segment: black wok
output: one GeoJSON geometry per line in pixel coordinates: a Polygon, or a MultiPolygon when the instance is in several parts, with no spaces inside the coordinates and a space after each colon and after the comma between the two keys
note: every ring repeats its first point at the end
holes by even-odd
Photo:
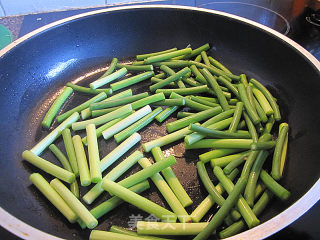
{"type": "MultiPolygon", "coordinates": [[[[287,203],[277,202],[271,203],[269,209],[261,218],[263,224],[238,236],[244,239],[253,239],[264,238],[286,226],[303,214],[319,199],[320,185],[319,180],[320,154],[319,139],[320,127],[319,123],[320,113],[318,109],[320,101],[320,64],[308,53],[292,41],[278,33],[263,26],[234,16],[213,11],[184,7],[145,6],[117,8],[97,11],[80,15],[48,25],[18,40],[0,52],[0,131],[1,135],[0,142],[1,155],[0,168],[0,188],[1,224],[21,237],[33,239],[45,238],[42,233],[12,218],[8,213],[37,229],[61,238],[72,239],[88,239],[89,231],[82,231],[76,224],[70,225],[28,181],[29,174],[38,170],[21,160],[22,150],[29,149],[48,133],[40,127],[43,116],[58,92],[68,81],[75,80],[104,67],[115,56],[124,61],[135,54],[155,51],[174,47],[182,48],[190,44],[194,48],[208,42],[214,46],[210,53],[225,64],[236,74],[245,73],[263,82],[271,91],[278,100],[282,110],[283,120],[288,122],[291,127],[288,160],[285,176],[281,183],[291,191],[292,196],[287,203]]],[[[196,204],[187,211],[191,212],[204,197],[206,192],[199,185],[195,169],[196,155],[190,152],[183,156],[183,149],[181,144],[170,150],[179,157],[179,164],[173,168],[196,204]]],[[[102,219],[98,229],[107,230],[111,223],[128,227],[129,214],[148,216],[135,208],[123,205],[102,219]]],[[[165,134],[165,130],[156,124],[142,132],[143,142],[165,134]]],[[[165,206],[163,200],[154,190],[143,195],[165,206]]],[[[115,143],[100,141],[103,156],[114,147],[115,143]]],[[[71,103],[64,108],[67,109],[89,97],[74,96],[71,103]]],[[[86,84],[91,78],[98,77],[100,73],[85,78],[78,84],[86,84]]],[[[43,155],[47,160],[56,161],[48,151],[43,155]]],[[[145,86],[139,86],[133,90],[138,92],[143,90],[145,86]]],[[[104,200],[106,196],[102,196],[97,202],[104,200]]],[[[136,171],[138,166],[130,172],[136,171]]]]}

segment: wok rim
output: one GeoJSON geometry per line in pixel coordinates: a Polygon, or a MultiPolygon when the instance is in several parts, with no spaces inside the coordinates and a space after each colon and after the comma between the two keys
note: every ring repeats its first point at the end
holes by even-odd
{"type": "MultiPolygon", "coordinates": [[[[66,23],[67,22],[83,18],[84,17],[110,12],[137,9],[167,9],[188,10],[209,13],[226,17],[248,24],[265,31],[265,32],[274,36],[294,48],[308,60],[320,73],[320,62],[310,53],[300,45],[284,35],[266,26],[248,19],[224,12],[196,7],[173,5],[134,5],[132,6],[113,7],[109,8],[91,11],[59,20],[39,28],[25,35],[14,41],[0,51],[0,58],[2,58],[11,50],[30,38],[40,33],[49,29],[66,23]]],[[[315,183],[304,195],[288,208],[274,217],[256,227],[226,239],[226,240],[253,239],[262,239],[268,237],[284,228],[299,218],[313,206],[320,198],[320,178],[315,183]]],[[[23,239],[36,239],[60,240],[63,238],[59,238],[33,227],[15,217],[6,211],[0,206],[0,225],[10,232],[23,239]]]]}

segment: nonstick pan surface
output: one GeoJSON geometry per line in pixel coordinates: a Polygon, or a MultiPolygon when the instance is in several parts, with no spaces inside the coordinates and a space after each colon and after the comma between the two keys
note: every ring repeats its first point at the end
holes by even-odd
{"type": "MultiPolygon", "coordinates": [[[[236,74],[246,73],[250,77],[254,77],[267,86],[277,99],[282,110],[283,121],[287,121],[290,126],[288,161],[285,175],[281,183],[292,192],[291,198],[286,202],[274,201],[261,218],[263,224],[245,233],[246,239],[262,238],[274,233],[289,224],[311,207],[319,198],[319,162],[320,156],[319,139],[320,127],[319,123],[320,81],[319,63],[301,47],[282,35],[261,25],[231,15],[213,11],[186,7],[152,6],[115,8],[111,10],[101,10],[81,15],[57,22],[32,33],[12,44],[1,52],[0,65],[0,129],[1,133],[0,144],[1,155],[0,168],[0,206],[12,215],[35,228],[58,237],[68,239],[88,239],[89,230],[82,231],[76,224],[70,225],[31,184],[28,178],[31,173],[40,171],[21,160],[21,154],[23,150],[31,148],[49,132],[41,128],[42,119],[50,105],[67,82],[74,81],[81,85],[86,85],[93,79],[98,77],[114,56],[125,62],[137,54],[162,50],[174,47],[183,48],[190,44],[193,48],[208,43],[213,47],[209,53],[227,66],[236,74]],[[288,211],[279,215],[284,210],[288,211]]],[[[193,151],[184,152],[183,143],[162,148],[166,154],[174,154],[179,162],[173,168],[195,204],[186,210],[190,213],[206,195],[205,190],[200,186],[195,166],[199,152],[193,151]]],[[[98,229],[107,230],[113,224],[128,227],[129,216],[141,214],[145,219],[148,215],[131,206],[125,204],[101,219],[98,229]]],[[[165,127],[153,122],[151,126],[142,130],[142,143],[166,134],[165,127]]],[[[152,190],[142,194],[163,206],[168,207],[162,198],[153,186],[152,190]]],[[[105,155],[116,146],[114,142],[100,139],[101,157],[105,155]]],[[[67,110],[91,97],[74,94],[70,102],[62,110],[67,110]]],[[[134,93],[144,92],[148,84],[141,84],[133,88],[134,93]]],[[[53,162],[57,162],[48,150],[42,156],[53,162]]],[[[109,196],[105,195],[98,199],[97,203],[104,201],[109,196]]],[[[137,166],[128,172],[125,177],[138,170],[137,166]]],[[[121,160],[140,146],[127,153],[121,160]]],[[[47,179],[51,179],[49,175],[43,174],[47,179]]],[[[204,220],[208,220],[211,215],[207,215],[204,220]]],[[[63,146],[60,139],[58,146],[63,146]]],[[[83,194],[88,190],[82,189],[83,194]]]]}

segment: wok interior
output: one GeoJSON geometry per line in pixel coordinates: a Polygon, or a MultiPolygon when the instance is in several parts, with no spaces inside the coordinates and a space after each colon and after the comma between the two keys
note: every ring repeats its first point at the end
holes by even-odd
{"type": "MultiPolygon", "coordinates": [[[[88,238],[89,230],[82,231],[76,224],[70,225],[28,181],[29,174],[38,170],[22,161],[21,154],[23,150],[29,149],[48,133],[40,127],[42,119],[52,100],[65,83],[105,66],[114,57],[124,60],[139,53],[146,53],[175,47],[183,48],[190,44],[194,48],[209,42],[213,48],[210,53],[237,74],[244,73],[259,80],[267,86],[278,100],[284,121],[288,122],[290,127],[288,161],[285,172],[285,177],[280,182],[293,193],[288,202],[274,201],[261,218],[264,222],[284,210],[306,193],[319,177],[319,163],[320,149],[318,145],[319,121],[320,114],[317,110],[320,102],[318,91],[320,88],[319,73],[315,68],[303,55],[283,41],[253,26],[219,15],[189,10],[163,9],[133,9],[99,14],[78,19],[58,26],[38,34],[15,47],[0,59],[0,76],[1,81],[0,96],[1,101],[0,110],[1,138],[0,143],[2,156],[0,174],[1,182],[0,189],[1,197],[0,201],[3,208],[18,218],[39,229],[59,237],[70,239],[88,238]]],[[[190,214],[206,195],[205,191],[199,186],[195,166],[197,159],[196,153],[189,151],[183,157],[183,145],[173,146],[173,152],[180,157],[177,166],[173,167],[177,175],[195,203],[191,208],[187,209],[190,214]]],[[[124,205],[101,219],[99,229],[107,230],[113,223],[127,227],[130,214],[149,216],[128,205],[124,205]]],[[[143,142],[165,134],[165,128],[158,124],[154,123],[142,132],[143,142]]],[[[143,195],[160,204],[167,206],[162,198],[153,189],[143,195]]],[[[104,156],[115,147],[115,143],[100,141],[101,155],[104,156]]],[[[84,101],[87,97],[75,96],[66,109],[84,101]]],[[[56,161],[48,151],[43,155],[47,160],[56,161]]],[[[145,91],[144,86],[134,87],[134,93],[145,91]]],[[[107,196],[102,196],[97,202],[105,200],[107,196]]],[[[138,170],[137,166],[126,175],[138,170]]],[[[60,140],[58,146],[63,146],[60,140]]]]}

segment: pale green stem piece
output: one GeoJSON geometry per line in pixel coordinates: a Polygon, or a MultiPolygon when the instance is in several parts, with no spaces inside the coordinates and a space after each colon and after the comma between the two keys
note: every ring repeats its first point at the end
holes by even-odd
{"type": "MultiPolygon", "coordinates": [[[[194,223],[195,222],[200,222],[200,221],[215,203],[211,195],[208,195],[197,207],[190,215],[194,223]]],[[[238,169],[234,169],[228,176],[232,182],[234,180],[239,172],[239,170],[238,169]]],[[[223,194],[225,190],[220,182],[219,184],[215,186],[216,189],[219,194],[223,194]]]]}
{"type": "MultiPolygon", "coordinates": [[[[49,148],[51,151],[57,158],[61,163],[64,169],[65,169],[70,172],[74,172],[73,171],[68,159],[66,157],[61,151],[55,144],[51,144],[49,147],[49,148]]],[[[70,184],[70,189],[74,195],[78,198],[79,198],[79,189],[77,181],[75,180],[74,182],[70,184]]]]}
{"type": "Polygon", "coordinates": [[[91,184],[91,179],[89,170],[88,165],[86,154],[82,143],[81,138],[79,135],[76,135],[72,137],[73,143],[75,150],[78,166],[79,170],[80,180],[81,186],[87,186],[91,184]]]}
{"type": "Polygon", "coordinates": [[[46,172],[51,175],[60,179],[68,183],[72,183],[75,179],[75,175],[73,173],[66,170],[42,158],[36,155],[30,151],[29,150],[25,150],[22,154],[22,158],[38,168],[46,172]]]}
{"type": "MultiPolygon", "coordinates": [[[[169,185],[174,193],[181,203],[183,207],[185,207],[190,206],[193,202],[181,184],[179,180],[176,176],[171,167],[170,167],[163,169],[161,172],[169,185]]],[[[154,158],[156,162],[162,161],[165,158],[162,151],[160,147],[153,147],[151,151],[154,158]]]]}
{"type": "Polygon", "coordinates": [[[89,229],[93,229],[94,228],[98,225],[98,221],[97,220],[88,210],[72,193],[68,188],[57,179],[53,179],[50,183],[50,184],[58,193],[64,200],[69,206],[79,217],[86,225],[89,229]]]}
{"type": "MultiPolygon", "coordinates": [[[[192,221],[190,217],[173,192],[169,186],[160,174],[161,173],[157,173],[152,176],[151,175],[151,179],[154,183],[172,210],[177,216],[180,222],[186,223],[186,222],[190,223],[192,221]]],[[[143,158],[138,161],[138,163],[144,168],[148,167],[152,165],[148,159],[147,158],[143,158]]]]}
{"type": "Polygon", "coordinates": [[[122,107],[104,115],[89,120],[78,122],[73,123],[72,125],[72,129],[75,131],[85,129],[88,124],[102,125],[103,124],[112,120],[120,117],[127,113],[132,112],[132,109],[131,104],[129,104],[122,107]]]}
{"type": "Polygon", "coordinates": [[[119,70],[108,75],[102,78],[100,78],[93,82],[89,85],[91,89],[96,89],[119,78],[123,76],[127,73],[127,69],[124,67],[119,70]]]}
{"type": "Polygon", "coordinates": [[[156,222],[152,222],[138,221],[137,224],[137,230],[138,234],[145,235],[158,235],[181,236],[196,235],[202,231],[208,224],[208,222],[194,223],[174,223],[156,222]]]}
{"type": "Polygon", "coordinates": [[[118,133],[113,136],[118,144],[120,142],[132,135],[133,133],[138,131],[147,125],[160,113],[161,113],[162,109],[163,108],[159,107],[153,110],[153,111],[130,126],[118,133]]]}
{"type": "MultiPolygon", "coordinates": [[[[98,219],[109,212],[114,209],[118,206],[123,203],[123,200],[116,196],[114,196],[101,203],[92,209],[91,208],[90,212],[94,217],[98,219]]],[[[140,193],[150,188],[149,182],[146,180],[133,186],[128,189],[132,191],[134,192],[139,193],[140,193]]],[[[84,228],[85,230],[86,226],[83,221],[82,221],[78,219],[78,222],[83,230],[84,228]]],[[[104,191],[103,188],[102,191],[104,191]]]]}
{"type": "Polygon", "coordinates": [[[217,107],[208,109],[209,110],[202,111],[188,117],[183,118],[166,124],[167,129],[169,133],[177,130],[187,126],[192,123],[196,123],[197,122],[202,121],[209,118],[214,116],[222,112],[222,110],[220,106],[217,107]]]}
{"type": "Polygon", "coordinates": [[[77,215],[68,205],[60,196],[51,186],[39,173],[34,173],[30,175],[29,179],[50,202],[66,217],[70,223],[74,223],[77,219],[78,217],[77,215]]]}
{"type": "Polygon", "coordinates": [[[108,167],[112,164],[137,143],[141,140],[141,136],[137,133],[134,133],[128,138],[124,141],[117,147],[102,159],[100,163],[101,172],[105,171],[108,167]]]}
{"type": "Polygon", "coordinates": [[[136,55],[136,59],[139,61],[142,61],[147,58],[153,56],[160,55],[160,54],[172,52],[177,50],[177,48],[173,48],[169,49],[162,51],[152,53],[142,54],[136,55]]]}
{"type": "MultiPolygon", "coordinates": [[[[208,126],[205,126],[209,129],[218,130],[222,130],[228,127],[232,121],[232,118],[229,118],[222,120],[218,122],[212,124],[208,126]]],[[[185,143],[190,145],[191,144],[195,143],[206,137],[205,135],[200,133],[194,132],[193,133],[185,137],[185,143]]]]}
{"type": "Polygon", "coordinates": [[[177,216],[172,212],[147,199],[137,194],[122,186],[118,183],[116,183],[107,179],[104,179],[102,183],[102,188],[129,203],[148,213],[152,214],[157,217],[165,221],[170,222],[176,222],[177,216]]]}
{"type": "Polygon", "coordinates": [[[113,225],[112,225],[109,231],[111,232],[118,233],[119,233],[132,236],[141,237],[145,239],[152,240],[170,240],[170,239],[158,237],[151,236],[147,236],[137,235],[139,234],[135,231],[129,230],[127,230],[124,228],[113,225]]]}
{"type": "Polygon", "coordinates": [[[67,128],[63,130],[62,133],[63,140],[67,154],[72,170],[75,175],[75,176],[79,176],[79,172],[77,162],[75,151],[73,144],[70,128],[67,128]]]}
{"type": "Polygon", "coordinates": [[[132,186],[140,182],[145,180],[150,177],[156,173],[161,171],[166,168],[176,163],[176,159],[172,156],[169,157],[159,162],[155,163],[148,167],[126,178],[119,182],[120,185],[127,188],[132,186]]]}
{"type": "Polygon", "coordinates": [[[87,137],[88,141],[88,150],[89,166],[90,172],[91,182],[96,183],[102,180],[102,176],[100,168],[100,162],[99,151],[96,133],[96,128],[94,124],[88,124],[86,128],[87,137]]]}
{"type": "Polygon", "coordinates": [[[38,143],[29,151],[33,152],[35,155],[39,155],[51,144],[60,136],[62,131],[66,128],[68,128],[70,127],[72,123],[76,122],[79,118],[80,117],[78,112],[75,112],[64,121],[52,131],[38,143]]]}
{"type": "Polygon", "coordinates": [[[89,240],[105,240],[109,239],[116,240],[146,240],[146,238],[135,236],[128,235],[117,233],[105,231],[97,230],[93,230],[90,235],[89,238],[89,240]]]}
{"type": "Polygon", "coordinates": [[[146,143],[142,144],[144,151],[149,152],[154,147],[161,147],[165,145],[169,144],[183,138],[187,135],[193,132],[187,127],[184,128],[170,134],[167,134],[167,135],[156,139],[146,143]]]}
{"type": "Polygon", "coordinates": [[[72,93],[73,91],[73,89],[69,87],[65,87],[63,91],[61,93],[55,100],[47,112],[42,122],[42,126],[49,128],[54,118],[58,112],[61,107],[72,93]]]}
{"type": "Polygon", "coordinates": [[[148,105],[144,107],[133,113],[127,117],[122,120],[111,127],[103,131],[102,134],[105,140],[109,139],[110,138],[127,127],[131,125],[145,116],[151,112],[152,112],[151,107],[148,105]]]}
{"type": "MultiPolygon", "coordinates": [[[[103,179],[108,179],[114,181],[118,178],[130,168],[139,160],[143,157],[143,155],[140,151],[136,151],[128,157],[111,170],[110,172],[103,177],[103,179]]],[[[87,204],[91,204],[96,198],[102,194],[104,190],[101,187],[102,181],[100,181],[83,196],[83,199],[87,204]]]]}
{"type": "Polygon", "coordinates": [[[117,82],[115,83],[110,84],[112,91],[116,91],[120,89],[124,88],[145,80],[153,76],[154,74],[153,70],[148,72],[145,72],[134,76],[117,82]]]}
{"type": "MultiPolygon", "coordinates": [[[[101,137],[103,131],[117,123],[132,113],[129,113],[119,118],[117,118],[103,125],[96,129],[96,134],[97,138],[101,137]]],[[[87,136],[82,138],[82,143],[83,141],[84,145],[87,145],[87,136]]]]}
{"type": "Polygon", "coordinates": [[[97,102],[102,100],[106,98],[107,97],[106,93],[102,92],[85,102],[70,110],[60,115],[56,118],[58,122],[62,122],[63,121],[76,112],[80,112],[90,106],[91,103],[97,102]]]}

